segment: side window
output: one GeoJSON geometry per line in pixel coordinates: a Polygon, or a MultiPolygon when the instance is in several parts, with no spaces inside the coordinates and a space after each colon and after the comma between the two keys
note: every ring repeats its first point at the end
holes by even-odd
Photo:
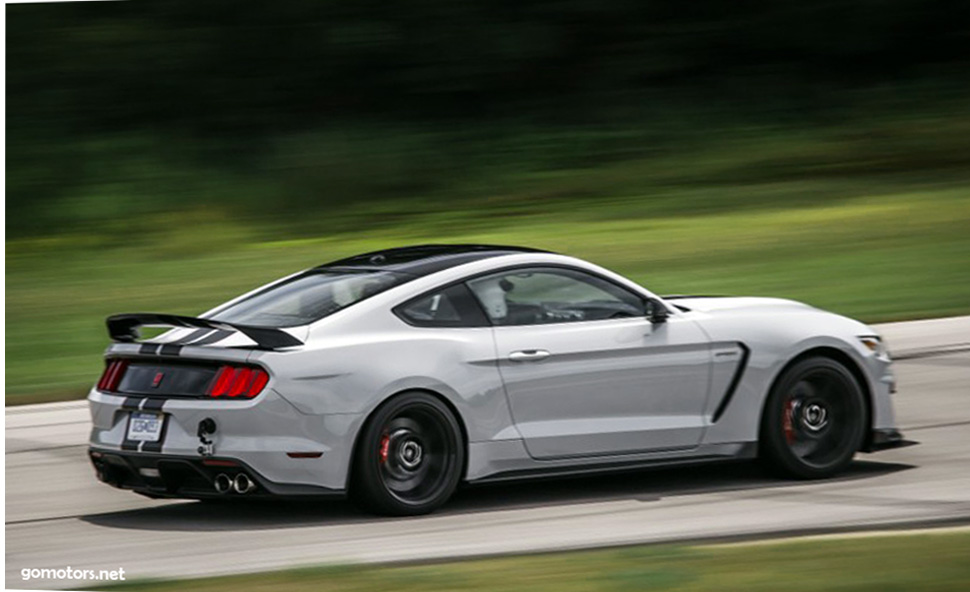
{"type": "Polygon", "coordinates": [[[458,284],[447,288],[417,297],[395,308],[394,312],[406,322],[412,325],[426,327],[480,327],[489,325],[488,321],[477,302],[464,284],[458,284]]]}
{"type": "Polygon", "coordinates": [[[492,322],[497,325],[525,325],[587,321],[644,316],[646,306],[645,299],[613,283],[582,271],[563,268],[520,268],[501,272],[469,281],[468,285],[479,300],[492,322]]]}

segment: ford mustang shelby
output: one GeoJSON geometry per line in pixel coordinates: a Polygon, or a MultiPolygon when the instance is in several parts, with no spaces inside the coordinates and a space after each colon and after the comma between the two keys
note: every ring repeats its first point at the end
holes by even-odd
{"type": "Polygon", "coordinates": [[[429,512],[444,503],[459,484],[584,473],[757,456],[775,471],[796,478],[821,478],[845,468],[856,453],[899,445],[890,396],[895,387],[889,357],[880,337],[865,324],[793,301],[770,298],[660,296],[615,273],[576,258],[531,249],[478,245],[428,245],[387,250],[346,258],[285,277],[232,300],[196,318],[163,314],[119,314],[106,320],[113,343],[106,351],[106,370],[89,395],[93,424],[89,455],[103,482],[153,497],[208,498],[348,495],[375,512],[401,515],[429,512]],[[141,340],[141,326],[169,328],[157,337],[141,340]]]}

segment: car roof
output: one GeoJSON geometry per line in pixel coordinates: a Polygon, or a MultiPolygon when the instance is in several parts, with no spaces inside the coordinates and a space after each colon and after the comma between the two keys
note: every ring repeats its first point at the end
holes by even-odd
{"type": "Polygon", "coordinates": [[[345,258],[318,266],[314,270],[349,269],[398,272],[416,276],[423,276],[460,265],[497,256],[527,253],[550,253],[546,251],[524,247],[475,244],[426,244],[375,251],[345,258]]]}

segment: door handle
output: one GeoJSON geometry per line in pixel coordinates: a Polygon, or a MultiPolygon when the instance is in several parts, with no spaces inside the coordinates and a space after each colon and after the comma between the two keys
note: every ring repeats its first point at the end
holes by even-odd
{"type": "Polygon", "coordinates": [[[545,359],[551,355],[549,351],[538,349],[531,349],[529,350],[523,350],[515,351],[509,354],[509,359],[512,361],[522,362],[531,361],[537,361],[545,359]]]}

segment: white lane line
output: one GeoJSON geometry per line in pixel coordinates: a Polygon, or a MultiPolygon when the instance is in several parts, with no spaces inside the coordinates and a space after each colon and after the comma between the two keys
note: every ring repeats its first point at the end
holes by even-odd
{"type": "Polygon", "coordinates": [[[890,351],[890,355],[894,361],[903,361],[942,356],[970,351],[970,343],[941,347],[934,347],[923,349],[915,349],[895,351],[890,351]]]}
{"type": "Polygon", "coordinates": [[[722,543],[703,544],[695,545],[707,548],[724,548],[759,546],[833,540],[896,536],[908,536],[929,534],[933,535],[970,532],[970,525],[926,527],[922,528],[904,528],[900,529],[894,528],[890,525],[887,529],[866,530],[835,533],[800,535],[784,537],[722,543]]]}
{"type": "Polygon", "coordinates": [[[25,414],[51,411],[81,409],[87,407],[87,399],[76,400],[60,402],[22,405],[5,406],[5,414],[25,414]]]}
{"type": "Polygon", "coordinates": [[[89,446],[86,442],[81,444],[74,444],[56,445],[27,449],[23,449],[8,451],[6,455],[11,455],[35,452],[42,452],[52,450],[56,450],[72,448],[85,448],[89,446]]]}
{"type": "Polygon", "coordinates": [[[16,426],[5,427],[7,432],[14,430],[28,429],[57,426],[84,424],[89,423],[87,419],[83,420],[39,424],[35,424],[16,426]]]}
{"type": "Polygon", "coordinates": [[[940,428],[956,427],[966,425],[970,425],[970,421],[960,421],[958,422],[952,422],[946,423],[915,426],[909,427],[901,427],[900,429],[904,431],[912,431],[933,429],[940,428]]]}

